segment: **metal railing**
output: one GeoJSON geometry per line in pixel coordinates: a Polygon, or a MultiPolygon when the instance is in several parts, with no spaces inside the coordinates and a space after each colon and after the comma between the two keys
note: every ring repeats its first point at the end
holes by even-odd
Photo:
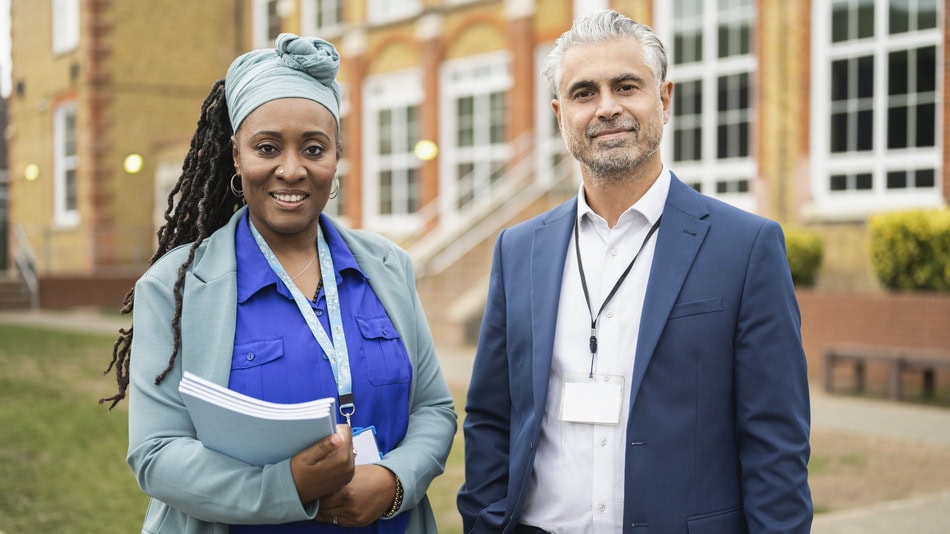
{"type": "MultiPolygon", "coordinates": [[[[504,176],[477,205],[446,222],[441,220],[439,225],[407,248],[413,261],[417,277],[437,275],[458,261],[520,212],[545,195],[561,187],[574,176],[576,164],[572,158],[563,158],[553,169],[554,179],[545,181],[538,179],[538,160],[535,145],[527,135],[513,142],[515,150],[504,176]]],[[[427,219],[432,220],[437,213],[434,206],[427,211],[427,219]]],[[[438,203],[438,198],[430,204],[438,203]]]]}
{"type": "Polygon", "coordinates": [[[14,243],[13,259],[20,282],[29,295],[30,303],[31,308],[37,308],[39,303],[39,286],[36,267],[36,257],[28,240],[25,233],[20,225],[15,225],[13,229],[14,243]]]}

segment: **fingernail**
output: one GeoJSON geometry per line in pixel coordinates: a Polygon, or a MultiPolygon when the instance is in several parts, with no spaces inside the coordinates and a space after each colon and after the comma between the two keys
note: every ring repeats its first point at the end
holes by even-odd
{"type": "Polygon", "coordinates": [[[342,444],[343,440],[342,436],[338,433],[333,433],[331,436],[331,442],[334,446],[338,446],[342,444]]]}

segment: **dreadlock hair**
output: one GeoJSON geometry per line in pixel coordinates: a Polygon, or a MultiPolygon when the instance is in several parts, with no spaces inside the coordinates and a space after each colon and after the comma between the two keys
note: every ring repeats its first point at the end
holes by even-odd
{"type": "MultiPolygon", "coordinates": [[[[164,214],[165,224],[157,231],[158,243],[157,249],[149,261],[149,266],[172,249],[191,242],[189,255],[178,271],[178,277],[174,286],[175,312],[172,322],[174,334],[174,347],[165,370],[154,378],[158,385],[171,370],[181,348],[181,330],[182,296],[186,271],[193,261],[197,248],[213,232],[226,224],[235,211],[244,204],[243,198],[237,198],[230,191],[230,183],[235,171],[233,164],[231,142],[232,131],[225,98],[224,79],[215,83],[202,105],[197,127],[182,167],[182,173],[168,197],[167,208],[164,214]]],[[[125,397],[129,381],[129,369],[133,332],[131,327],[121,330],[113,346],[112,359],[103,374],[107,374],[114,369],[118,388],[116,395],[98,400],[100,404],[111,401],[110,410],[125,397]]],[[[134,285],[124,298],[121,314],[131,314],[134,304],[134,285]]]]}

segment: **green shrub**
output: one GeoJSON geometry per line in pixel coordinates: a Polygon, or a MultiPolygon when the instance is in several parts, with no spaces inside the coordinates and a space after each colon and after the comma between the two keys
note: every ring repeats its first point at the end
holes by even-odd
{"type": "Polygon", "coordinates": [[[788,260],[794,285],[810,287],[814,286],[823,256],[823,243],[819,235],[814,231],[798,228],[789,228],[784,230],[788,260]]]}
{"type": "Polygon", "coordinates": [[[950,291],[950,209],[937,210],[918,210],[888,213],[872,216],[869,220],[871,263],[879,281],[884,287],[894,290],[915,290],[950,291]]]}

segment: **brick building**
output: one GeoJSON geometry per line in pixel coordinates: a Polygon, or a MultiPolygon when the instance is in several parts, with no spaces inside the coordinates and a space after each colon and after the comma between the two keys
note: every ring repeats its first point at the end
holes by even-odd
{"type": "Polygon", "coordinates": [[[383,232],[406,246],[416,260],[427,308],[445,310],[432,321],[469,325],[483,301],[492,239],[498,230],[576,192],[577,171],[565,156],[539,67],[543,57],[574,18],[595,9],[612,7],[653,26],[671,49],[674,102],[662,149],[666,162],[683,179],[704,192],[786,224],[819,228],[826,241],[826,260],[818,283],[824,288],[876,291],[867,258],[866,217],[890,209],[946,206],[950,197],[947,160],[946,60],[948,0],[246,0],[207,2],[176,0],[12,0],[13,91],[9,108],[11,223],[25,229],[47,289],[61,279],[82,280],[135,276],[144,269],[167,193],[175,179],[203,97],[234,56],[253,47],[269,46],[280,31],[322,36],[335,43],[342,55],[344,153],[342,196],[329,208],[351,225],[383,232]],[[136,175],[122,169],[128,154],[142,155],[143,167],[136,175]]]}

